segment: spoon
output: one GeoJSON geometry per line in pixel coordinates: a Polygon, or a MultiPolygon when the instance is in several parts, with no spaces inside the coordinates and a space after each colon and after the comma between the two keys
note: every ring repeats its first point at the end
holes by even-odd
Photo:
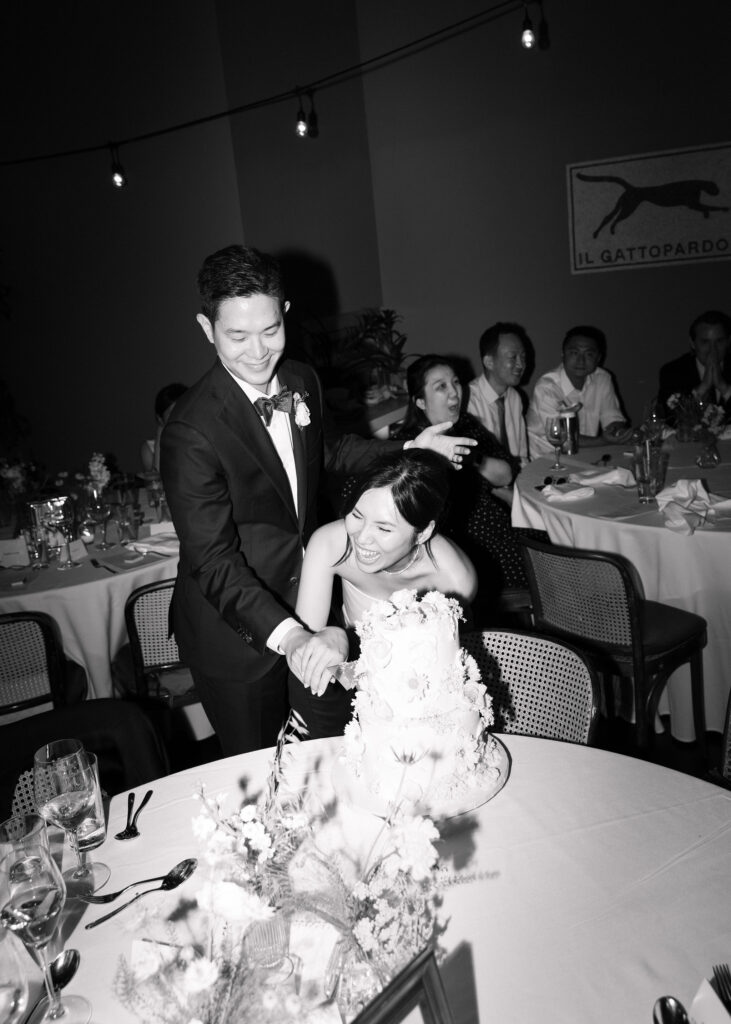
{"type": "Polygon", "coordinates": [[[163,879],[160,885],[151,889],[144,890],[122,905],[117,907],[109,913],[85,925],[87,931],[108,920],[143,896],[156,891],[169,891],[175,889],[186,880],[195,870],[197,866],[197,859],[185,859],[171,869],[163,879]]]}
{"type": "Polygon", "coordinates": [[[682,1003],[672,996],[667,995],[658,998],[654,1005],[653,1012],[653,1018],[654,1024],[689,1024],[689,1019],[686,1011],[682,1003]]]}
{"type": "MultiPolygon", "coordinates": [[[[53,986],[56,991],[62,990],[74,978],[80,963],[80,955],[77,949],[65,949],[50,964],[50,973],[53,986]]],[[[45,989],[32,1008],[26,1020],[26,1024],[34,1024],[36,1012],[43,1003],[48,1001],[45,989]]]]}
{"type": "Polygon", "coordinates": [[[126,891],[136,886],[147,884],[158,881],[165,881],[168,876],[156,876],[130,883],[117,891],[100,895],[88,893],[79,894],[78,898],[87,903],[96,905],[109,903],[115,900],[126,891]]]}

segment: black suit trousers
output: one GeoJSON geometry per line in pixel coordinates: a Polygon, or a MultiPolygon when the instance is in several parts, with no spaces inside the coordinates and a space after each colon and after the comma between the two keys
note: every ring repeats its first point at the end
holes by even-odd
{"type": "Polygon", "coordinates": [[[204,709],[220,741],[224,757],[276,745],[279,731],[289,712],[287,689],[288,667],[285,659],[281,656],[264,675],[252,681],[243,680],[233,681],[210,677],[196,668],[190,669],[204,709]]]}

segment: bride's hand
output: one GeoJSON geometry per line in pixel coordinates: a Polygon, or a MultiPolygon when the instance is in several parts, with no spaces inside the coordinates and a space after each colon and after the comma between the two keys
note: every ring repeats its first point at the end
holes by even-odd
{"type": "Polygon", "coordinates": [[[309,636],[304,642],[297,645],[287,656],[288,664],[292,670],[315,695],[321,695],[332,680],[332,668],[348,658],[348,640],[345,631],[337,627],[326,627],[318,632],[309,636]]]}

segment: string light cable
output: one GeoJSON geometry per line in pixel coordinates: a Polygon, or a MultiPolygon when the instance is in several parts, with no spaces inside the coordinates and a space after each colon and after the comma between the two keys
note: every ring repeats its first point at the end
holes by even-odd
{"type": "MultiPolygon", "coordinates": [[[[247,103],[190,120],[118,140],[114,145],[118,148],[210,123],[261,108],[300,98],[303,93],[311,100],[308,129],[311,137],[313,120],[316,132],[319,127],[311,97],[315,90],[332,87],[376,69],[413,55],[417,52],[515,12],[523,8],[527,10],[524,0],[498,0],[474,14],[356,64],[346,67],[308,83],[303,87],[296,87],[247,103]]],[[[109,150],[109,142],[30,156],[0,160],[0,166],[15,166],[109,150]]]]}

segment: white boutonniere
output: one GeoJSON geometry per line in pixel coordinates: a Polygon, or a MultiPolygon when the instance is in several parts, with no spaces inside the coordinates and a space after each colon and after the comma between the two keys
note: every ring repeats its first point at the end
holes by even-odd
{"type": "Polygon", "coordinates": [[[296,391],[293,396],[295,419],[295,423],[300,430],[309,425],[311,421],[310,411],[305,401],[309,394],[306,391],[301,395],[296,391]]]}

